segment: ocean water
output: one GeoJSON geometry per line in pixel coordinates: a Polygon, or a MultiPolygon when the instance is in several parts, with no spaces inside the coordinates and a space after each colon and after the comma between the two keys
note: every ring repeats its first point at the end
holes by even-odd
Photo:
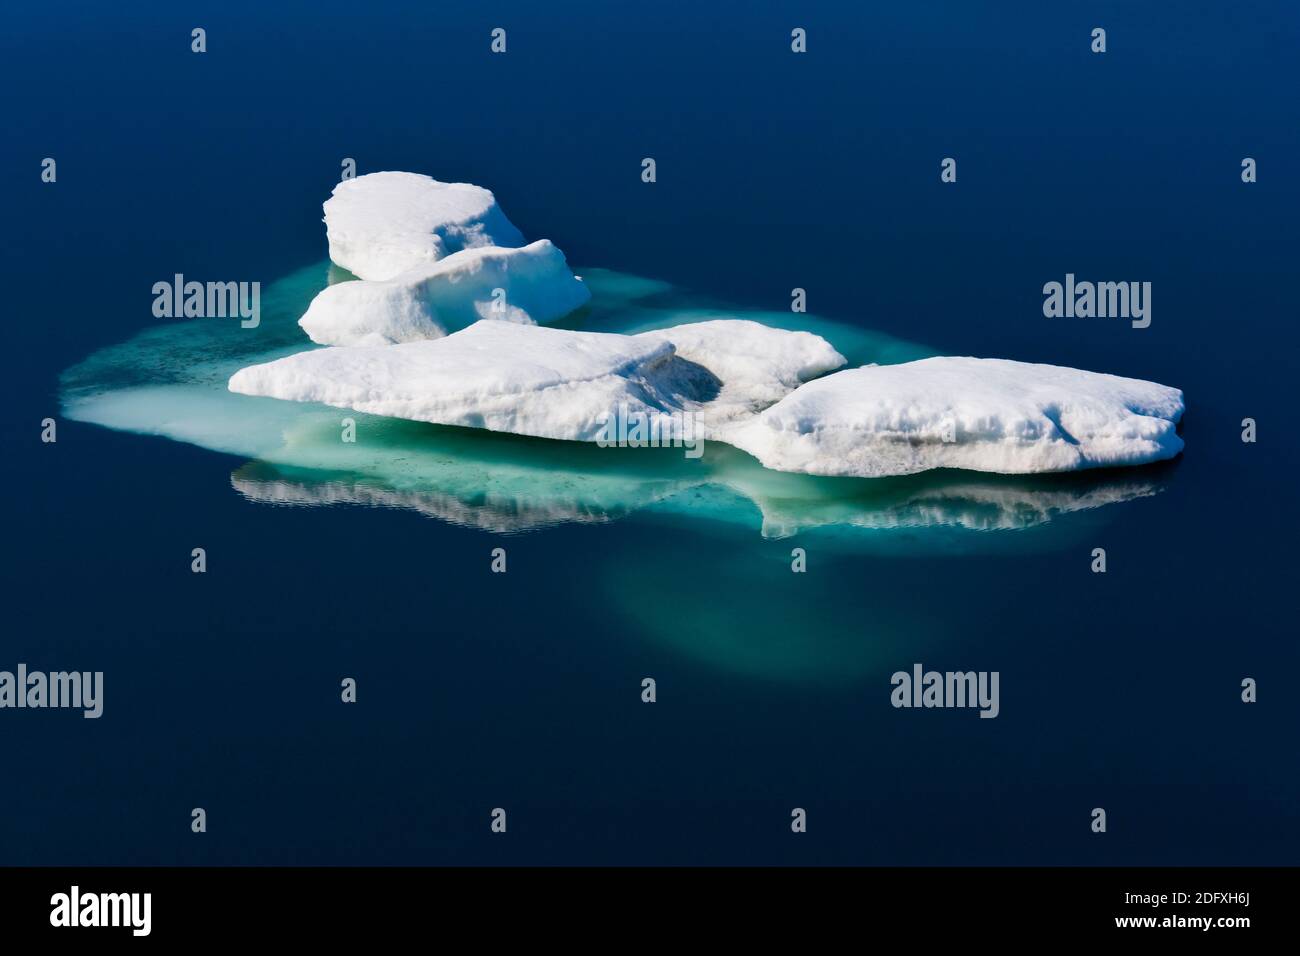
{"type": "Polygon", "coordinates": [[[5,250],[11,358],[3,423],[11,477],[1,666],[105,671],[105,713],[3,711],[0,860],[20,863],[1295,863],[1300,852],[1296,815],[1295,463],[1287,403],[1297,377],[1295,56],[1300,16],[1282,3],[1163,12],[1107,3],[1086,11],[937,3],[885,10],[846,4],[662,4],[652,18],[606,5],[216,5],[183,11],[151,2],[118,12],[73,3],[15,15],[1,58],[10,122],[5,250]],[[235,367],[306,346],[295,318],[330,280],[319,208],[347,156],[364,172],[394,167],[488,185],[528,238],[552,238],[592,286],[595,300],[569,326],[632,332],[725,313],[822,333],[854,363],[959,353],[1051,362],[1159,381],[1185,390],[1184,455],[1161,466],[1031,479],[949,472],[874,482],[778,474],[717,443],[696,462],[671,449],[626,453],[356,416],[367,441],[342,448],[336,410],[228,395],[222,384],[235,367]],[[160,322],[150,314],[152,284],[182,271],[188,278],[263,282],[263,325],[252,334],[224,320],[160,322]],[[940,670],[999,670],[1001,714],[892,709],[889,676],[918,662],[940,670]],[[1153,282],[1152,324],[1042,317],[1042,285],[1065,276],[1153,282]],[[810,316],[787,311],[792,287],[808,289],[810,316]],[[488,31],[508,28],[508,54],[488,54],[488,31]],[[943,156],[959,159],[957,185],[938,183],[943,156]],[[809,54],[788,52],[794,25],[809,30],[809,54]],[[191,27],[208,29],[209,53],[189,53],[191,27]],[[488,832],[492,807],[510,813],[505,837],[488,832]],[[1259,183],[1240,182],[1241,157],[1258,158],[1259,183]],[[808,833],[790,834],[791,807],[808,809],[808,833]],[[1087,51],[1095,25],[1108,28],[1108,53],[1087,51]],[[58,183],[39,182],[42,157],[58,158],[58,183]],[[208,833],[190,833],[190,808],[208,810],[208,833]],[[58,443],[39,442],[44,417],[59,418],[58,443]],[[358,680],[358,703],[339,703],[339,681],[358,680]],[[191,548],[206,548],[209,572],[190,574],[191,548]],[[640,183],[642,157],[657,158],[659,182],[640,183]],[[1259,703],[1240,702],[1245,676],[1259,680],[1259,703]],[[495,547],[508,549],[508,574],[488,570],[495,547]],[[1092,548],[1107,549],[1108,573],[1090,573],[1092,548]],[[790,574],[793,547],[807,550],[808,573],[790,574]],[[1242,418],[1259,421],[1259,442],[1240,441],[1242,418]],[[1108,809],[1107,834],[1088,828],[1096,806],[1108,809]],[[657,680],[657,703],[640,702],[645,676],[657,680]]]}

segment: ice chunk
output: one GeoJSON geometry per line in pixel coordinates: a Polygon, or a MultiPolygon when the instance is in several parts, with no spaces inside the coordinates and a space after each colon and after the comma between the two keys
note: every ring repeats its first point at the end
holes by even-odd
{"type": "Polygon", "coordinates": [[[343,282],[328,287],[318,294],[299,323],[314,343],[344,346],[392,344],[438,338],[485,318],[530,324],[554,321],[586,303],[591,296],[585,285],[571,273],[561,251],[546,239],[519,248],[481,247],[462,250],[436,262],[411,269],[390,280],[343,282]]]}
{"type": "Polygon", "coordinates": [[[768,329],[742,320],[707,323],[705,329],[687,325],[639,335],[571,331],[485,320],[444,338],[393,345],[317,350],[242,369],[229,380],[231,392],[332,405],[385,416],[566,440],[595,441],[611,435],[603,426],[612,417],[650,423],[671,416],[669,437],[689,441],[771,403],[796,386],[803,376],[844,361],[825,341],[808,333],[768,329]]]}
{"type": "Polygon", "coordinates": [[[728,440],[752,454],[769,468],[822,475],[874,477],[917,473],[936,467],[1014,474],[1068,471],[1096,467],[1140,464],[1176,456],[1184,445],[1175,428],[1184,408],[1180,390],[1144,381],[1048,365],[963,357],[940,357],[890,366],[872,366],[842,371],[804,385],[729,436],[728,440]]]}
{"type": "Polygon", "coordinates": [[[321,349],[242,369],[229,380],[231,392],[332,405],[384,416],[566,440],[597,440],[611,411],[623,407],[649,417],[676,408],[682,396],[701,400],[717,390],[717,382],[704,370],[675,358],[670,342],[615,334],[579,332],[484,320],[445,338],[389,346],[321,349]]]}
{"type": "Polygon", "coordinates": [[[516,247],[524,244],[523,235],[509,222],[489,190],[467,183],[443,183],[424,175],[404,172],[376,172],[340,182],[323,206],[331,260],[365,280],[389,280],[415,267],[430,264],[462,250],[484,246],[516,247]]]}

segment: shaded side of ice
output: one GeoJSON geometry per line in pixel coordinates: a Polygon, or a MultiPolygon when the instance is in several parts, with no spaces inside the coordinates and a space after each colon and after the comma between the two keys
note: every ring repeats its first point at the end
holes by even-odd
{"type": "Polygon", "coordinates": [[[679,358],[704,367],[718,379],[721,388],[707,402],[694,407],[712,437],[724,438],[728,428],[777,402],[802,384],[844,365],[846,360],[825,339],[806,331],[787,331],[747,320],[717,319],[642,333],[635,337],[644,340],[670,342],[679,358]]]}
{"type": "Polygon", "coordinates": [[[1009,474],[1041,473],[1147,463],[1177,456],[1184,444],[1175,427],[1185,408],[1180,390],[1144,381],[1062,367],[991,359],[942,357],[890,366],[874,366],[842,371],[802,386],[728,438],[771,469],[822,475],[873,477],[911,474],[939,467],[1009,474]]]}
{"type": "Polygon", "coordinates": [[[491,191],[468,183],[442,183],[428,176],[406,172],[375,172],[338,183],[323,207],[331,260],[364,280],[387,280],[416,267],[427,265],[465,249],[487,246],[512,247],[523,245],[523,237],[498,206],[491,191]]]}
{"type": "Polygon", "coordinates": [[[586,304],[591,295],[584,284],[570,272],[562,252],[547,239],[518,248],[480,247],[462,250],[434,263],[413,268],[390,280],[345,282],[332,285],[318,294],[299,323],[314,343],[341,346],[376,346],[439,338],[486,318],[529,324],[552,322],[586,304]]]}

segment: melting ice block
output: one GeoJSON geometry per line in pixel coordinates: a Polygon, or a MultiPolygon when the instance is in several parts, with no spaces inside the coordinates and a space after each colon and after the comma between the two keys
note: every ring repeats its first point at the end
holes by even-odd
{"type": "Polygon", "coordinates": [[[435,262],[418,266],[390,280],[343,282],[328,287],[318,294],[298,323],[315,343],[344,346],[384,345],[438,338],[485,318],[529,324],[552,322],[585,304],[591,298],[588,289],[570,270],[561,251],[546,239],[519,248],[479,247],[459,251],[435,262]]]}
{"type": "Polygon", "coordinates": [[[802,386],[729,435],[727,440],[749,452],[768,468],[821,475],[873,477],[910,474],[934,468],[955,468],[1012,474],[1069,471],[1097,467],[1141,464],[1176,456],[1184,445],[1175,428],[1184,408],[1182,391],[1155,383],[1056,366],[964,357],[939,357],[890,366],[871,366],[841,371],[802,386]]]}
{"type": "Polygon", "coordinates": [[[432,263],[462,250],[484,246],[514,247],[523,245],[523,236],[507,219],[489,190],[467,183],[443,183],[424,175],[404,172],[377,172],[338,183],[323,207],[331,260],[364,280],[389,280],[415,267],[432,263]]]}
{"type": "Polygon", "coordinates": [[[793,388],[804,374],[843,363],[841,357],[823,340],[808,333],[769,329],[750,322],[726,320],[636,335],[572,331],[486,320],[443,338],[394,345],[317,349],[240,370],[228,381],[231,392],[330,405],[390,417],[564,440],[595,441],[608,435],[605,422],[613,416],[640,417],[648,421],[685,412],[698,415],[701,430],[716,422],[734,423],[744,409],[757,409],[793,388]]]}

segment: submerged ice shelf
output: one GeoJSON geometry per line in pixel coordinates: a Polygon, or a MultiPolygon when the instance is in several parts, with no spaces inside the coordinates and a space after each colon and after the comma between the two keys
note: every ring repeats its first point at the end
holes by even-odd
{"type": "Polygon", "coordinates": [[[123,430],[159,435],[254,459],[231,480],[248,499],[283,504],[360,503],[413,510],[463,524],[507,533],[567,522],[603,521],[646,508],[751,524],[773,537],[821,530],[1018,529],[1157,492],[1153,476],[1101,474],[1094,479],[975,477],[971,471],[1029,475],[1154,462],[1178,454],[1182,394],[1166,386],[1091,372],[1003,360],[937,357],[925,348],[812,316],[704,304],[661,282],[597,269],[575,277],[559,249],[543,238],[527,244],[486,188],[393,171],[340,182],[324,206],[331,259],[324,290],[319,269],[302,270],[265,290],[261,325],[248,329],[200,320],[150,328],[122,345],[102,350],[63,374],[62,401],[68,417],[123,430]],[[596,448],[610,414],[690,421],[714,448],[697,462],[662,448],[613,454],[596,448]],[[361,439],[341,442],[339,411],[349,410],[361,439]]]}
{"type": "MultiPolygon", "coordinates": [[[[302,333],[295,323],[326,277],[343,281],[343,274],[313,265],[264,289],[263,322],[255,331],[206,320],[175,322],[147,329],[125,343],[100,350],[63,374],[61,396],[67,417],[119,430],[171,438],[251,460],[235,470],[231,484],[249,500],[284,506],[360,505],[408,510],[456,524],[499,533],[519,533],[571,523],[603,523],[639,512],[717,522],[776,538],[808,533],[842,537],[855,548],[874,547],[870,539],[883,534],[879,547],[997,549],[1000,535],[971,533],[1052,527],[1061,516],[1097,514],[1100,508],[1158,493],[1165,479],[1159,471],[1014,478],[949,472],[871,481],[775,472],[720,442],[694,462],[672,449],[618,450],[355,413],[358,442],[340,442],[341,411],[325,406],[232,394],[226,383],[237,370],[302,352],[302,333]]],[[[583,271],[594,300],[572,323],[594,331],[636,334],[733,317],[769,325],[791,322],[792,315],[706,304],[661,282],[595,269],[583,271]]],[[[815,335],[836,342],[849,364],[877,359],[906,363],[933,354],[922,346],[803,314],[799,324],[815,335]]],[[[801,366],[795,352],[773,376],[772,388],[801,366]]],[[[680,351],[693,354],[679,336],[680,351]]]]}

